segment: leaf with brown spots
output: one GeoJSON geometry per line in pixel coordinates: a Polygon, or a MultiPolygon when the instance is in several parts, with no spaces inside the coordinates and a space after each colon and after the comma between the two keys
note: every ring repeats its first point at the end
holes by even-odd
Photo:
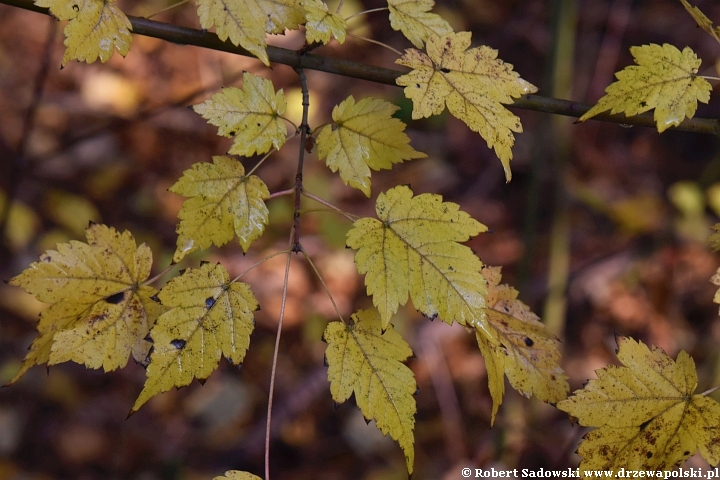
{"type": "Polygon", "coordinates": [[[131,411],[136,411],[149,399],[155,395],[173,388],[188,385],[195,377],[203,381],[216,369],[222,355],[235,365],[241,364],[247,351],[254,326],[253,312],[258,309],[258,304],[249,286],[241,282],[231,281],[226,270],[219,264],[203,263],[199,269],[189,269],[180,276],[173,279],[159,292],[158,298],[169,310],[159,318],[150,333],[153,343],[145,385],[131,411]]]}
{"type": "Polygon", "coordinates": [[[514,142],[513,132],[522,133],[521,120],[503,105],[513,103],[514,99],[537,91],[536,87],[521,78],[511,65],[497,58],[498,51],[486,46],[469,49],[472,35],[468,32],[450,33],[441,36],[435,35],[430,36],[426,45],[427,54],[415,49],[407,49],[405,54],[395,62],[413,68],[411,72],[398,78],[396,83],[404,87],[405,96],[413,101],[412,119],[419,119],[439,114],[447,107],[451,114],[465,123],[474,131],[479,133],[501,160],[507,181],[511,179],[510,164],[514,142]]]}
{"type": "Polygon", "coordinates": [[[486,364],[490,392],[493,400],[492,423],[501,404],[504,391],[504,374],[507,376],[513,388],[526,397],[533,395],[544,402],[557,402],[566,398],[569,387],[564,373],[559,365],[560,353],[557,347],[557,339],[545,327],[534,313],[523,303],[517,299],[518,291],[506,284],[500,285],[501,275],[499,267],[485,267],[481,272],[488,284],[487,303],[486,313],[489,325],[498,341],[494,343],[490,341],[484,331],[478,329],[475,334],[486,364]]]}
{"type": "Polygon", "coordinates": [[[133,236],[128,232],[119,233],[115,229],[99,224],[92,224],[86,231],[87,244],[76,241],[58,244],[57,249],[45,252],[40,259],[10,281],[11,285],[19,286],[36,297],[40,301],[52,304],[48,309],[42,312],[38,328],[39,335],[31,346],[19,373],[9,383],[15,382],[33,365],[45,363],[51,365],[72,360],[91,368],[103,368],[106,372],[125,366],[131,352],[137,361],[142,361],[150,345],[143,339],[163,309],[150,299],[157,291],[151,287],[140,285],[149,275],[152,263],[152,254],[146,243],[137,247],[133,236]]]}
{"type": "Polygon", "coordinates": [[[599,428],[588,433],[578,448],[578,453],[582,458],[579,471],[592,470],[672,470],[698,451],[712,465],[720,463],[720,404],[704,394],[693,394],[698,382],[694,361],[685,351],[681,351],[675,362],[656,346],[651,350],[645,345],[630,338],[618,337],[618,358],[624,366],[610,366],[597,371],[598,379],[592,380],[581,390],[576,391],[573,396],[559,403],[557,407],[575,417],[581,425],[599,428]]]}

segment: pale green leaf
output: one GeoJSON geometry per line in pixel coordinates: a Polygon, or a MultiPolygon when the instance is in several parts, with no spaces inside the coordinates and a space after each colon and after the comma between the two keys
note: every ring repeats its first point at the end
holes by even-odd
{"type": "Polygon", "coordinates": [[[430,12],[435,3],[433,0],[388,0],[388,6],[390,13],[389,18],[393,29],[402,31],[403,35],[409,40],[418,48],[422,48],[427,40],[433,35],[441,36],[452,32],[452,29],[448,22],[438,15],[430,12]]]}
{"type": "Polygon", "coordinates": [[[349,97],[333,109],[332,116],[335,125],[328,125],[322,128],[317,138],[318,154],[320,160],[327,157],[326,164],[334,172],[339,170],[341,178],[346,184],[359,189],[369,197],[371,192],[370,187],[370,170],[391,169],[392,165],[409,159],[424,158],[425,154],[414,150],[409,144],[409,139],[404,132],[405,124],[391,115],[400,108],[381,99],[365,98],[356,103],[353,96],[349,97]]]}
{"type": "Polygon", "coordinates": [[[712,87],[708,81],[697,75],[701,61],[688,46],[682,52],[670,44],[659,45],[652,44],[641,46],[636,46],[629,48],[637,65],[629,66],[615,74],[617,81],[606,88],[606,95],[578,120],[584,121],[610,109],[611,114],[623,113],[629,117],[654,109],[654,117],[658,131],[662,132],[671,127],[679,125],[685,118],[692,118],[696,111],[698,101],[708,103],[712,87]]]}
{"type": "Polygon", "coordinates": [[[485,307],[486,281],[480,273],[482,263],[469,247],[459,244],[488,229],[460,209],[457,204],[442,201],[441,195],[424,194],[413,197],[413,192],[407,186],[398,186],[378,196],[376,204],[378,219],[364,218],[357,220],[347,235],[347,246],[357,250],[355,260],[360,273],[366,274],[365,282],[368,294],[373,296],[373,302],[380,312],[383,327],[387,326],[400,305],[406,304],[409,294],[415,308],[425,315],[432,318],[438,315],[447,323],[456,321],[464,325],[485,327],[485,307]]]}
{"type": "Polygon", "coordinates": [[[131,411],[136,411],[151,397],[172,388],[188,385],[194,378],[205,379],[216,369],[222,355],[235,365],[241,365],[247,350],[254,325],[253,312],[258,309],[258,304],[248,285],[240,282],[230,282],[229,275],[221,265],[205,263],[198,269],[189,269],[179,277],[172,279],[157,296],[163,305],[169,308],[157,321],[150,334],[153,344],[145,385],[131,411]]]}
{"type": "Polygon", "coordinates": [[[271,81],[245,71],[242,88],[227,87],[204,102],[193,107],[195,111],[201,115],[211,124],[218,127],[218,135],[235,138],[228,153],[245,156],[264,153],[273,148],[280,149],[287,139],[287,129],[281,115],[285,112],[286,106],[283,90],[275,92],[271,81]]]}
{"type": "Polygon", "coordinates": [[[522,133],[520,119],[505,108],[503,104],[512,104],[514,99],[526,94],[535,93],[537,88],[519,77],[512,66],[497,58],[498,51],[486,46],[468,49],[471,43],[471,34],[466,32],[430,36],[426,46],[427,54],[415,49],[409,49],[395,62],[413,69],[410,73],[397,78],[396,83],[404,87],[405,96],[413,101],[412,119],[418,119],[440,114],[446,106],[451,114],[464,122],[474,131],[479,133],[487,143],[488,147],[493,148],[503,165],[507,181],[511,179],[510,164],[514,142],[513,132],[522,133]]]}
{"type": "Polygon", "coordinates": [[[382,433],[395,439],[404,451],[408,472],[412,474],[414,461],[414,416],[416,412],[416,404],[413,396],[417,388],[413,373],[403,362],[412,355],[412,350],[390,324],[383,329],[377,310],[361,310],[352,315],[353,325],[346,325],[340,322],[330,322],[326,328],[323,337],[328,344],[326,355],[331,394],[334,402],[343,403],[354,393],[357,404],[366,420],[374,420],[382,433]]]}
{"type": "Polygon", "coordinates": [[[179,214],[180,222],[177,228],[178,238],[174,261],[177,262],[193,251],[205,249],[212,245],[221,246],[227,243],[237,234],[242,249],[246,252],[251,243],[262,234],[267,223],[269,212],[263,200],[269,196],[268,186],[256,175],[246,176],[243,165],[237,160],[224,156],[213,156],[213,163],[199,163],[192,166],[169,190],[173,192],[190,198],[184,202],[179,214]]]}

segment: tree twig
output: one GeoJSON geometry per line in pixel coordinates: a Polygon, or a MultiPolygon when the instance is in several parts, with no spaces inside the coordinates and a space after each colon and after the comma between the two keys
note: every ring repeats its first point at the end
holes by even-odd
{"type": "MultiPolygon", "coordinates": [[[[361,63],[349,60],[325,57],[311,54],[301,54],[296,51],[271,46],[267,46],[267,53],[271,62],[283,64],[296,68],[321,71],[382,84],[396,85],[395,80],[406,72],[361,63]]],[[[129,16],[135,34],[157,38],[181,45],[191,45],[246,56],[255,57],[247,51],[228,42],[222,42],[215,34],[185,27],[129,16]]],[[[573,117],[580,117],[590,109],[593,105],[537,95],[527,95],[515,100],[511,107],[573,117]]],[[[652,111],[631,117],[621,114],[602,113],[592,118],[595,120],[626,125],[642,126],[656,128],[652,111]]],[[[720,136],[720,121],[712,118],[697,118],[687,119],[674,129],[684,131],[720,136]]],[[[0,4],[5,4],[41,13],[48,14],[48,9],[37,6],[30,0],[0,0],[0,4]]]]}

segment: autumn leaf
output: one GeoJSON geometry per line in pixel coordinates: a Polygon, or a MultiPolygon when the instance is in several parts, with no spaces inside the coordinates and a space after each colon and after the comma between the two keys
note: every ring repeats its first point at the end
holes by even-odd
{"type": "Polygon", "coordinates": [[[326,162],[329,168],[334,172],[339,170],[343,182],[362,191],[366,196],[370,197],[370,170],[391,169],[393,164],[406,160],[427,157],[424,153],[415,151],[409,144],[409,139],[404,132],[406,124],[391,116],[400,108],[381,99],[365,98],[356,103],[353,96],[349,97],[334,108],[332,114],[334,125],[328,125],[322,128],[317,139],[319,159],[327,158],[326,162]]]}
{"type": "Polygon", "coordinates": [[[211,124],[218,127],[218,135],[235,138],[228,153],[245,156],[268,152],[271,148],[280,149],[287,139],[287,129],[281,116],[285,111],[286,105],[283,90],[275,91],[271,81],[245,71],[242,88],[227,87],[204,102],[193,107],[195,111],[201,115],[211,124]]]}
{"type": "Polygon", "coordinates": [[[268,67],[270,63],[266,50],[267,45],[265,39],[268,24],[267,15],[257,0],[197,0],[198,14],[202,29],[209,29],[215,26],[216,33],[220,40],[225,41],[229,38],[233,45],[242,47],[260,59],[268,67]]]}
{"type": "Polygon", "coordinates": [[[690,15],[691,15],[698,25],[701,28],[711,35],[716,41],[720,42],[720,27],[713,27],[712,21],[699,9],[689,4],[688,0],[680,0],[683,5],[690,15]]]}
{"type": "Polygon", "coordinates": [[[140,361],[149,347],[143,339],[161,311],[149,298],[157,292],[152,287],[140,285],[148,277],[152,263],[152,254],[146,243],[137,247],[133,236],[128,232],[118,233],[115,229],[99,224],[92,224],[86,231],[87,244],[76,241],[58,244],[57,250],[50,250],[8,283],[21,287],[41,301],[52,305],[42,312],[38,328],[39,335],[32,344],[19,373],[10,383],[16,382],[32,365],[46,363],[50,365],[70,361],[109,371],[125,366],[131,353],[140,361]]]}
{"type": "Polygon", "coordinates": [[[413,101],[412,119],[418,119],[440,114],[447,107],[451,114],[464,122],[474,131],[479,133],[487,143],[488,147],[493,149],[502,162],[507,180],[511,179],[510,163],[514,141],[513,132],[522,133],[521,120],[502,105],[511,104],[515,98],[538,91],[536,87],[519,77],[510,65],[497,58],[497,51],[487,46],[469,49],[472,35],[468,32],[431,36],[426,45],[427,54],[415,49],[407,49],[405,54],[395,62],[413,68],[411,72],[398,78],[395,83],[404,87],[405,96],[413,101]]]}
{"type": "Polygon", "coordinates": [[[190,198],[184,202],[179,214],[180,222],[177,228],[178,237],[176,250],[173,258],[174,262],[178,262],[191,252],[208,248],[212,244],[221,246],[229,242],[236,233],[243,251],[247,251],[251,243],[262,234],[267,223],[269,212],[263,200],[269,196],[268,188],[261,179],[254,175],[246,176],[242,163],[232,158],[224,156],[213,156],[213,163],[196,163],[168,190],[190,198]]]}
{"type": "Polygon", "coordinates": [[[387,327],[398,306],[406,303],[409,294],[416,309],[426,316],[433,318],[438,315],[447,323],[455,321],[464,325],[485,327],[485,306],[486,283],[480,272],[482,263],[469,247],[459,244],[488,229],[460,209],[457,204],[442,201],[441,195],[424,194],[413,197],[413,192],[406,186],[398,186],[377,197],[376,206],[378,219],[362,218],[356,221],[347,235],[347,245],[356,250],[355,259],[359,272],[364,274],[368,294],[373,296],[373,302],[380,312],[383,328],[387,327]]]}
{"type": "Polygon", "coordinates": [[[701,61],[688,46],[681,52],[675,47],[668,44],[661,45],[652,44],[641,46],[635,46],[630,49],[637,65],[628,67],[615,74],[617,81],[607,87],[605,96],[578,120],[583,121],[610,109],[611,114],[623,113],[628,117],[654,109],[654,117],[658,131],[662,132],[671,127],[679,125],[685,118],[692,118],[696,111],[698,101],[708,103],[712,86],[697,74],[701,61]]]}
{"type": "Polygon", "coordinates": [[[286,29],[292,30],[297,29],[299,25],[305,22],[305,11],[300,0],[258,0],[258,4],[264,13],[267,20],[267,24],[265,28],[266,33],[276,34],[280,34],[284,33],[286,29]]]}
{"type": "Polygon", "coordinates": [[[113,0],[36,0],[35,4],[41,7],[49,8],[52,15],[61,21],[69,20],[64,32],[66,38],[64,42],[66,48],[62,61],[62,66],[66,65],[69,60],[76,60],[91,63],[100,58],[101,62],[106,63],[112,56],[115,49],[123,56],[128,54],[132,38],[131,33],[132,27],[130,21],[122,11],[115,5],[113,0]]]}
{"type": "Polygon", "coordinates": [[[388,0],[388,6],[390,13],[389,18],[393,29],[399,31],[419,49],[423,47],[428,39],[433,35],[442,36],[453,31],[449,23],[437,14],[429,13],[435,3],[433,0],[388,0]]]}
{"type": "Polygon", "coordinates": [[[506,284],[500,285],[501,274],[499,267],[485,267],[481,272],[488,284],[488,292],[485,297],[487,305],[486,313],[489,325],[494,331],[499,342],[495,344],[489,341],[485,331],[477,329],[476,336],[481,352],[485,360],[491,396],[493,400],[492,423],[501,404],[504,392],[504,375],[506,375],[515,390],[527,397],[534,396],[545,402],[557,402],[566,398],[569,387],[565,375],[558,362],[561,356],[557,346],[557,339],[545,327],[528,307],[518,299],[518,291],[506,284]]]}
{"type": "Polygon", "coordinates": [[[346,325],[340,322],[329,322],[322,338],[329,344],[325,354],[328,367],[328,377],[332,397],[335,402],[342,403],[349,399],[352,393],[365,419],[374,421],[384,435],[390,435],[404,451],[408,472],[412,474],[414,461],[414,418],[416,407],[414,398],[417,388],[413,373],[403,362],[412,356],[412,350],[391,325],[383,325],[377,310],[361,310],[352,315],[353,325],[346,325]]]}
{"type": "Polygon", "coordinates": [[[172,279],[157,295],[161,303],[170,309],[157,320],[150,333],[153,344],[145,385],[131,411],[137,411],[150,397],[173,388],[188,385],[194,378],[205,379],[217,368],[221,356],[225,356],[234,365],[241,364],[247,351],[254,326],[253,312],[259,307],[249,285],[239,282],[231,282],[225,269],[219,264],[203,263],[199,269],[189,269],[180,276],[172,279]]]}
{"type": "Polygon", "coordinates": [[[346,36],[346,22],[340,15],[328,11],[327,5],[322,0],[303,0],[302,5],[306,11],[306,17],[307,21],[305,25],[306,31],[306,38],[308,43],[318,42],[325,44],[329,43],[332,37],[336,38],[340,45],[344,43],[346,36]]]}
{"type": "Polygon", "coordinates": [[[582,459],[579,470],[616,470],[623,468],[630,470],[672,470],[698,450],[711,465],[716,465],[720,460],[720,404],[704,394],[693,395],[698,382],[694,361],[685,351],[681,351],[675,362],[659,348],[650,349],[642,343],[629,338],[619,337],[618,341],[618,358],[624,366],[610,366],[596,371],[598,379],[590,380],[583,390],[576,391],[573,396],[557,404],[558,408],[577,418],[581,425],[598,428],[587,434],[577,450],[582,459]]]}
{"type": "Polygon", "coordinates": [[[213,480],[262,480],[261,477],[242,471],[238,471],[235,470],[231,471],[227,471],[224,476],[218,476],[213,478],[213,480]]]}

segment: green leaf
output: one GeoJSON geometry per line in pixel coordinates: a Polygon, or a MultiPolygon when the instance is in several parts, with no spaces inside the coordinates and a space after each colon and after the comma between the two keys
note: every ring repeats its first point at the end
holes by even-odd
{"type": "Polygon", "coordinates": [[[258,309],[258,304],[248,285],[240,282],[230,283],[229,275],[221,265],[205,263],[198,269],[189,269],[182,275],[171,280],[159,293],[158,297],[162,304],[170,309],[159,318],[150,333],[153,344],[145,385],[131,411],[137,411],[150,397],[173,388],[188,385],[194,378],[205,379],[217,368],[221,355],[235,365],[241,364],[247,351],[254,326],[253,312],[258,309]]]}
{"type": "Polygon", "coordinates": [[[438,315],[448,323],[456,321],[464,325],[485,327],[485,307],[486,281],[480,273],[482,263],[471,249],[458,243],[488,229],[466,213],[459,211],[459,205],[443,201],[440,195],[424,194],[415,197],[407,186],[399,186],[379,195],[376,204],[378,219],[364,218],[357,220],[347,235],[347,246],[357,250],[355,257],[359,272],[366,274],[365,282],[368,294],[373,296],[373,302],[380,312],[384,329],[399,306],[406,303],[409,294],[416,309],[431,318],[438,315]]]}
{"type": "Polygon", "coordinates": [[[187,255],[195,250],[208,248],[212,244],[221,246],[229,242],[236,233],[241,246],[246,252],[252,242],[262,234],[267,223],[269,212],[263,200],[269,196],[269,192],[264,182],[256,175],[246,176],[243,165],[233,158],[222,156],[214,156],[213,164],[199,163],[194,165],[168,190],[191,198],[184,202],[179,214],[177,248],[173,258],[174,262],[178,262],[187,255]]]}
{"type": "Polygon", "coordinates": [[[318,155],[320,159],[327,158],[326,162],[329,168],[334,172],[339,170],[341,178],[346,184],[359,189],[369,197],[371,192],[370,187],[370,170],[390,169],[394,163],[399,163],[405,160],[427,157],[424,153],[415,151],[409,144],[409,139],[404,131],[406,125],[401,121],[391,116],[400,108],[381,99],[365,98],[356,103],[352,95],[333,109],[332,116],[335,125],[326,125],[320,132],[317,139],[318,155]]]}
{"type": "Polygon", "coordinates": [[[328,344],[326,355],[331,394],[334,402],[343,403],[354,393],[357,404],[366,420],[374,420],[382,433],[395,439],[404,451],[408,472],[412,474],[414,461],[414,416],[416,412],[416,404],[413,396],[417,388],[413,373],[403,362],[412,355],[412,350],[390,324],[383,330],[378,312],[374,310],[361,310],[352,315],[353,325],[346,325],[340,322],[332,322],[327,325],[323,338],[328,344]]]}

